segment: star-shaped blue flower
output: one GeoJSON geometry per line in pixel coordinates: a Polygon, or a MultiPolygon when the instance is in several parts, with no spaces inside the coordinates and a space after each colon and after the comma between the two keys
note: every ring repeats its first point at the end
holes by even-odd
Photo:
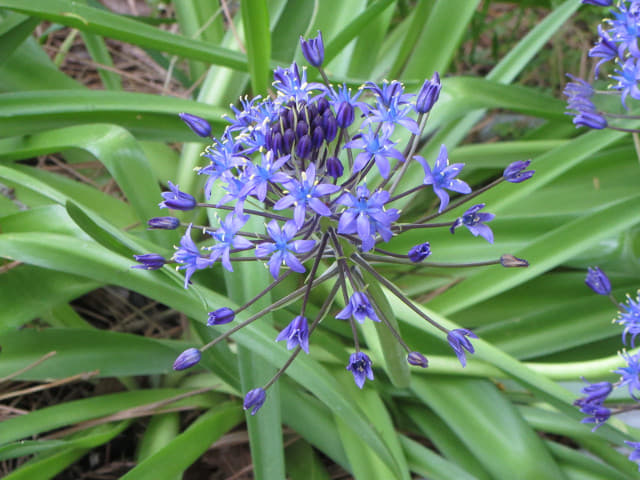
{"type": "Polygon", "coordinates": [[[359,292],[354,292],[350,298],[347,306],[336,315],[335,318],[345,320],[352,316],[357,321],[362,324],[367,317],[374,321],[378,322],[380,321],[366,294],[359,292]]]}
{"type": "Polygon", "coordinates": [[[455,233],[455,229],[463,225],[475,236],[481,236],[486,239],[489,243],[493,243],[494,239],[492,229],[483,223],[494,219],[496,215],[489,213],[478,213],[486,204],[482,204],[474,205],[465,212],[462,217],[460,217],[453,222],[450,228],[451,234],[455,233]]]}
{"type": "Polygon", "coordinates": [[[384,205],[390,198],[389,192],[383,190],[375,192],[371,195],[365,184],[356,188],[357,197],[348,192],[341,195],[335,202],[348,207],[341,215],[338,226],[338,233],[349,234],[357,233],[362,242],[362,250],[366,252],[374,247],[376,233],[380,233],[384,241],[388,242],[392,236],[390,228],[391,224],[400,217],[397,209],[384,210],[384,205]]]}
{"type": "Polygon", "coordinates": [[[207,247],[211,252],[210,258],[214,262],[221,257],[222,266],[229,271],[233,272],[233,268],[230,259],[230,252],[231,248],[238,249],[244,249],[251,248],[253,245],[249,240],[236,234],[250,217],[237,215],[236,213],[229,213],[221,223],[219,229],[212,233],[210,232],[211,236],[217,241],[212,247],[207,247]]]}
{"type": "Polygon", "coordinates": [[[290,350],[298,346],[308,354],[309,352],[309,332],[307,320],[304,316],[296,316],[288,326],[283,329],[277,337],[275,341],[287,340],[287,349],[290,350]]]}
{"type": "Polygon", "coordinates": [[[286,222],[282,230],[276,220],[271,220],[267,226],[267,231],[274,242],[264,242],[257,245],[255,252],[257,258],[264,258],[271,255],[269,262],[269,270],[274,279],[278,277],[281,265],[284,263],[292,270],[301,273],[305,272],[305,268],[298,259],[296,255],[310,251],[315,245],[315,240],[293,240],[298,230],[295,223],[291,221],[286,222]]]}
{"type": "Polygon", "coordinates": [[[334,193],[340,189],[339,185],[323,184],[316,182],[316,168],[314,163],[310,163],[306,171],[301,174],[301,182],[295,179],[291,179],[283,185],[288,189],[288,194],[276,202],[272,209],[277,210],[281,210],[294,205],[294,219],[296,227],[300,229],[304,223],[307,206],[319,215],[324,216],[330,216],[333,212],[318,198],[334,193]]]}
{"type": "Polygon", "coordinates": [[[191,237],[191,230],[192,226],[190,223],[180,241],[180,246],[173,255],[173,258],[177,263],[182,264],[178,269],[185,269],[185,277],[184,288],[187,288],[190,282],[190,278],[196,270],[198,270],[210,267],[215,261],[208,257],[202,256],[198,247],[193,241],[191,237]]]}
{"type": "Polygon", "coordinates": [[[448,153],[445,145],[442,145],[434,166],[433,171],[430,167],[428,163],[423,157],[419,156],[414,157],[422,166],[425,173],[425,177],[423,183],[426,185],[432,185],[434,193],[439,197],[440,201],[439,214],[449,205],[449,194],[445,190],[453,191],[464,194],[470,193],[471,189],[467,183],[456,178],[464,166],[464,163],[456,163],[449,166],[448,153]]]}

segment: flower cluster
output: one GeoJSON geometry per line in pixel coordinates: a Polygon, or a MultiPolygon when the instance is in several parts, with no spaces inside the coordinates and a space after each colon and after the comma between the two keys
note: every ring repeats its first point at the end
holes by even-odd
{"type": "MultiPolygon", "coordinates": [[[[598,40],[588,55],[598,60],[594,68],[595,79],[599,77],[603,66],[610,62],[613,66],[608,87],[619,94],[622,108],[629,110],[628,97],[640,101],[640,90],[637,85],[640,78],[640,50],[637,45],[640,34],[640,0],[625,0],[617,3],[610,11],[612,18],[605,19],[598,27],[598,40]]],[[[566,85],[564,92],[568,99],[567,113],[574,116],[573,122],[577,127],[582,126],[594,129],[608,128],[625,131],[637,131],[609,124],[610,119],[637,119],[638,117],[605,112],[597,108],[593,100],[596,93],[610,94],[614,92],[596,92],[588,82],[569,75],[572,81],[566,85]]],[[[613,0],[582,0],[582,3],[600,6],[613,6],[613,0]]]]}
{"type": "MultiPolygon", "coordinates": [[[[318,71],[323,83],[308,82],[307,71],[295,64],[274,70],[274,97],[242,98],[240,108],[232,107],[233,116],[225,117],[230,124],[202,155],[210,162],[197,172],[206,178],[204,191],[208,203],[200,203],[171,183],[159,207],[186,211],[200,206],[217,210],[219,221],[218,227],[188,225],[173,258],[168,260],[154,254],[137,256],[141,268],[156,269],[173,262],[185,273],[185,289],[195,273],[219,263],[230,272],[235,261],[264,261],[273,279],[272,284],[246,304],[235,310],[222,306],[209,313],[208,325],[226,325],[294,272],[306,275],[302,287],[246,319],[203,347],[186,349],[177,359],[173,369],[182,370],[200,362],[200,353],[252,322],[294,300],[302,300],[299,312],[275,338],[293,351],[290,361],[265,385],[247,392],[243,406],[255,414],[266,400],[266,392],[300,351],[310,352],[310,338],[321,319],[332,309],[337,296],[344,305],[333,317],[351,323],[355,348],[346,365],[359,388],[374,377],[371,358],[360,348],[356,324],[371,321],[385,325],[399,341],[410,365],[428,367],[427,357],[407,346],[390,322],[364,278],[372,278],[443,333],[463,367],[466,363],[466,353],[475,353],[470,340],[478,337],[467,328],[451,330],[437,323],[418,308],[375,268],[379,264],[431,265],[423,261],[432,254],[430,243],[426,240],[404,253],[382,249],[381,244],[404,232],[417,229],[466,227],[471,233],[493,243],[493,232],[487,224],[495,215],[482,212],[484,203],[471,206],[461,217],[441,222],[432,221],[503,181],[518,183],[531,178],[530,161],[513,162],[495,181],[473,192],[469,185],[458,177],[465,165],[451,162],[444,144],[434,162],[415,154],[427,120],[440,95],[441,83],[437,73],[425,81],[417,95],[407,93],[398,81],[367,82],[354,92],[346,85],[331,85],[323,71],[324,49],[322,35],[300,42],[304,56],[318,71]],[[435,212],[426,212],[422,218],[403,219],[400,206],[423,192],[440,201],[435,212]],[[315,319],[308,318],[306,306],[312,289],[325,281],[331,290],[315,319]],[[208,246],[199,247],[192,238],[192,228],[198,228],[209,239],[208,246]],[[251,217],[263,218],[264,231],[244,230],[251,217]],[[416,179],[405,191],[396,192],[401,184],[416,179]],[[419,172],[421,166],[425,176],[405,175],[410,169],[419,172]],[[408,137],[407,144],[401,147],[395,137],[408,137]],[[462,195],[452,200],[451,194],[462,195]]],[[[497,259],[460,266],[499,265],[506,267],[527,267],[527,262],[510,254],[497,259]]],[[[196,134],[208,138],[212,131],[202,119],[183,113],[182,118],[196,134]]],[[[152,228],[176,229],[180,222],[172,217],[160,217],[148,221],[152,228]]]]}
{"type": "MultiPolygon", "coordinates": [[[[620,355],[626,364],[612,372],[620,375],[620,380],[613,384],[606,381],[589,384],[581,390],[586,395],[575,401],[574,405],[580,407],[580,411],[587,415],[581,423],[594,423],[593,432],[606,422],[613,414],[628,411],[629,407],[613,410],[604,404],[611,392],[616,388],[626,387],[630,398],[639,404],[635,408],[640,408],[640,399],[638,395],[640,391],[640,351],[633,354],[623,350],[620,355]]],[[[640,290],[635,300],[628,295],[624,303],[618,303],[612,293],[611,282],[605,273],[599,267],[589,268],[585,281],[586,285],[597,294],[608,297],[618,308],[618,315],[613,322],[623,326],[622,339],[623,345],[635,348],[636,337],[640,331],[640,290]]],[[[629,459],[638,463],[640,468],[640,442],[627,442],[635,450],[630,454],[629,459]]]]}

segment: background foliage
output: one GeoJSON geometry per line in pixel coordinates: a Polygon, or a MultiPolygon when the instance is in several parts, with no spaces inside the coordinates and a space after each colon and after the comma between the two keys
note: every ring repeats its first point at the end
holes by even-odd
{"type": "MultiPolygon", "coordinates": [[[[174,2],[163,9],[153,2],[138,16],[115,13],[93,0],[0,0],[0,256],[0,346],[1,411],[0,456],[6,479],[76,478],[91,470],[130,479],[206,478],[200,472],[224,472],[223,453],[243,451],[232,442],[248,430],[251,452],[250,464],[234,466],[263,479],[324,479],[345,472],[361,480],[422,477],[437,479],[636,479],[637,466],[610,447],[640,436],[620,421],[591,433],[573,404],[582,374],[592,380],[611,378],[609,371],[617,366],[620,329],[610,326],[612,305],[583,286],[584,268],[596,263],[609,272],[619,297],[638,288],[639,164],[630,138],[619,132],[574,130],[557,95],[565,72],[581,73],[595,13],[576,13],[580,2],[445,0],[409,2],[405,0],[243,0],[225,12],[211,1],[174,2]],[[383,356],[373,341],[367,345],[376,365],[376,380],[360,392],[343,367],[349,352],[349,331],[327,320],[314,336],[312,354],[296,360],[256,418],[244,418],[241,395],[280,366],[288,356],[267,321],[251,325],[234,336],[235,343],[209,350],[194,375],[170,372],[174,357],[188,346],[203,344],[215,335],[204,324],[208,309],[242,303],[243,291],[253,288],[251,272],[226,287],[220,270],[197,276],[198,290],[183,290],[181,277],[169,269],[153,272],[131,270],[132,255],[151,251],[170,255],[175,233],[145,230],[146,219],[159,215],[160,185],[171,179],[185,191],[203,196],[194,170],[203,146],[176,116],[184,111],[209,119],[218,135],[226,125],[220,116],[245,92],[266,95],[272,67],[302,60],[297,37],[314,35],[323,31],[331,80],[357,85],[366,80],[399,79],[413,92],[437,70],[443,78],[442,96],[432,114],[421,155],[432,160],[444,142],[453,161],[467,163],[465,180],[478,185],[496,176],[511,161],[532,158],[536,176],[522,185],[503,184],[481,197],[498,217],[492,224],[497,243],[491,245],[461,233],[435,232],[429,237],[437,261],[479,261],[511,253],[530,261],[530,269],[410,270],[387,273],[442,324],[475,329],[477,352],[463,371],[446,345],[404,306],[389,297],[404,336],[431,359],[427,371],[412,371],[410,386],[398,389],[387,380],[383,356]],[[165,81],[133,77],[114,55],[136,51],[165,81]],[[93,83],[66,62],[79,46],[86,55],[83,68],[98,69],[93,83]],[[126,460],[121,465],[107,455],[107,444],[126,460]]],[[[416,231],[391,242],[393,250],[404,251],[423,240],[416,231]]],[[[426,197],[406,207],[417,209],[432,199],[426,197]]],[[[287,322],[274,315],[273,323],[281,329],[287,322]]]]}

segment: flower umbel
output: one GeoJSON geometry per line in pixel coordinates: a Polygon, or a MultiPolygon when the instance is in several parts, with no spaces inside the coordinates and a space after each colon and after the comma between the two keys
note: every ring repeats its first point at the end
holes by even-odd
{"type": "MultiPolygon", "coordinates": [[[[431,109],[439,101],[442,85],[437,72],[424,82],[417,93],[408,93],[399,81],[368,82],[353,91],[345,85],[332,86],[323,70],[324,46],[321,32],[316,38],[301,41],[303,56],[317,69],[324,83],[308,82],[306,70],[294,63],[288,68],[277,68],[274,73],[274,98],[243,97],[227,118],[228,128],[214,139],[203,155],[207,162],[197,173],[204,176],[204,196],[207,203],[200,203],[171,183],[160,207],[185,211],[198,207],[210,209],[209,214],[191,217],[214,219],[216,226],[188,226],[172,259],[185,274],[185,289],[196,274],[219,263],[230,273],[239,262],[259,262],[267,267],[274,281],[242,306],[217,307],[208,314],[207,324],[217,330],[228,329],[178,364],[187,369],[196,355],[224,340],[251,323],[286,306],[296,310],[290,323],[277,334],[276,341],[285,341],[291,356],[269,382],[246,393],[244,408],[255,414],[266,400],[266,391],[285,371],[301,351],[308,353],[314,330],[324,318],[344,320],[351,327],[354,349],[347,366],[358,388],[374,378],[371,359],[361,350],[358,332],[367,319],[377,322],[376,328],[392,336],[404,351],[407,364],[426,369],[429,359],[406,344],[394,323],[388,303],[382,300],[381,286],[410,308],[430,327],[443,331],[462,365],[466,366],[466,354],[475,352],[469,339],[477,337],[467,328],[448,330],[426,314],[382,273],[392,263],[416,269],[431,263],[424,260],[438,255],[425,234],[408,252],[391,241],[409,230],[465,226],[472,234],[493,242],[493,231],[485,224],[495,216],[481,211],[485,204],[472,205],[456,222],[428,223],[504,180],[515,184],[530,178],[529,161],[513,162],[495,181],[473,193],[469,184],[458,178],[464,163],[450,163],[446,146],[442,145],[436,159],[416,156],[431,109]],[[429,196],[423,213],[405,215],[402,208],[416,194],[429,196]],[[418,167],[413,159],[423,166],[424,178],[408,171],[418,167]],[[451,194],[458,194],[454,204],[449,206],[451,194]],[[440,206],[427,207],[434,199],[440,206]]],[[[447,263],[447,266],[472,267],[481,265],[528,266],[526,261],[507,254],[477,263],[447,263]]],[[[182,116],[198,135],[210,134],[205,123],[193,116],[182,116]]],[[[168,217],[151,221],[155,228],[179,228],[180,220],[168,217]]],[[[155,268],[167,262],[155,256],[142,259],[138,268],[155,268]]]]}

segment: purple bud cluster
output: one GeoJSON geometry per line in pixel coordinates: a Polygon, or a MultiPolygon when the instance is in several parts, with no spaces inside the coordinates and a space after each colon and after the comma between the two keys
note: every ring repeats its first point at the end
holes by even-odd
{"type": "MultiPolygon", "coordinates": [[[[222,306],[209,313],[207,325],[217,327],[230,323],[244,310],[292,273],[305,274],[301,289],[249,318],[200,349],[188,349],[177,359],[175,369],[185,369],[199,362],[201,352],[282,304],[302,298],[301,310],[275,338],[296,354],[310,351],[310,337],[320,320],[341,296],[343,308],[333,313],[333,318],[352,323],[355,347],[347,366],[359,388],[374,377],[371,358],[360,349],[355,325],[367,321],[379,322],[391,330],[406,351],[408,364],[427,368],[428,358],[406,346],[381,309],[364,276],[364,270],[405,302],[412,302],[375,270],[376,263],[427,264],[424,260],[432,255],[431,244],[425,240],[405,253],[389,252],[380,247],[407,230],[449,226],[452,233],[463,224],[471,233],[493,243],[493,232],[487,224],[495,215],[479,211],[486,205],[471,206],[459,219],[437,224],[427,222],[459,206],[473,189],[458,177],[465,164],[449,162],[448,150],[443,144],[434,162],[415,154],[427,119],[439,98],[442,85],[437,73],[423,83],[417,94],[408,93],[398,81],[368,82],[353,90],[347,85],[332,86],[322,68],[325,50],[321,33],[315,39],[301,41],[303,56],[317,69],[324,82],[309,82],[306,70],[294,63],[288,68],[277,68],[274,73],[274,97],[241,98],[239,107],[232,106],[227,128],[202,154],[209,162],[197,172],[205,177],[204,195],[208,203],[197,203],[194,197],[170,183],[160,208],[189,211],[197,206],[215,209],[218,226],[195,227],[208,242],[200,247],[192,236],[193,224],[188,226],[170,262],[158,255],[140,256],[138,268],[155,269],[172,262],[185,272],[185,289],[196,272],[218,264],[232,273],[234,262],[253,260],[265,263],[274,281],[266,290],[237,310],[222,306]],[[417,193],[439,200],[439,207],[418,222],[403,220],[400,200],[417,193]],[[311,288],[331,279],[332,290],[315,320],[305,311],[311,288]],[[244,230],[250,217],[260,217],[266,227],[261,232],[244,230]],[[414,184],[400,194],[395,191],[408,170],[414,184]],[[399,145],[397,138],[408,138],[406,145],[399,145]]],[[[467,353],[475,353],[470,340],[478,337],[466,328],[449,330],[422,313],[426,320],[447,334],[447,340],[464,368],[467,353]]],[[[518,183],[532,178],[528,160],[512,163],[491,185],[504,181],[518,183]]],[[[269,383],[246,394],[244,407],[255,414],[265,401],[267,389],[282,372],[269,383]]],[[[193,115],[181,114],[181,118],[199,137],[212,135],[207,122],[193,115]]],[[[159,217],[149,221],[150,228],[175,229],[181,224],[176,217],[159,217]]],[[[509,254],[481,265],[526,266],[526,262],[509,254]]]]}

